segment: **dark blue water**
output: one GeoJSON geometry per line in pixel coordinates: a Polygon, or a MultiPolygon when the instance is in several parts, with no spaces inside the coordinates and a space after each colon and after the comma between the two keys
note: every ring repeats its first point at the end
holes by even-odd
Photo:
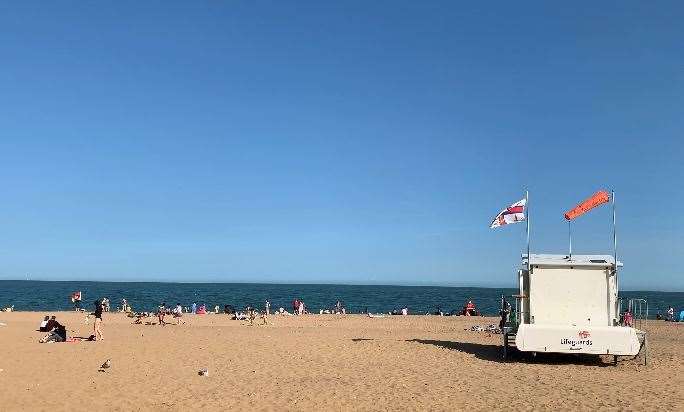
{"type": "MultiPolygon", "coordinates": [[[[193,302],[206,304],[208,308],[230,304],[237,308],[243,308],[248,305],[263,307],[265,300],[270,300],[273,310],[282,307],[290,311],[293,298],[302,298],[311,312],[317,312],[321,309],[331,308],[337,300],[341,300],[349,312],[358,313],[366,311],[377,312],[386,312],[408,306],[410,313],[433,312],[439,306],[446,312],[461,308],[467,299],[472,299],[483,314],[497,315],[501,293],[509,296],[515,293],[515,289],[497,288],[442,287],[418,286],[281,284],[179,283],[85,282],[5,281],[0,280],[0,307],[15,305],[15,310],[34,311],[46,311],[69,310],[73,308],[69,298],[73,291],[80,290],[83,294],[83,307],[90,310],[95,299],[109,297],[113,309],[118,306],[122,298],[126,298],[135,311],[152,311],[162,302],[172,305],[179,303],[184,306],[190,306],[193,302]]],[[[650,314],[654,316],[659,311],[664,312],[670,304],[678,311],[684,307],[684,292],[645,292],[632,291],[620,293],[623,298],[647,298],[650,314]]]]}

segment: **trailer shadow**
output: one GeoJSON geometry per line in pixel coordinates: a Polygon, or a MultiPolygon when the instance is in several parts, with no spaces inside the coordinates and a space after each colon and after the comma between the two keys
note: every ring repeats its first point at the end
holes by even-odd
{"type": "Polygon", "coordinates": [[[485,344],[466,342],[417,339],[410,339],[405,342],[413,342],[440,347],[473,355],[479,359],[498,363],[517,362],[556,365],[562,365],[567,364],[606,367],[613,364],[605,362],[600,356],[572,354],[552,353],[543,353],[533,356],[529,353],[520,352],[514,349],[510,351],[507,359],[503,359],[502,354],[502,346],[494,344],[485,344]]]}
{"type": "Polygon", "coordinates": [[[473,343],[467,342],[447,341],[416,339],[412,339],[405,342],[414,342],[428,345],[432,345],[451,350],[454,350],[474,355],[479,359],[501,363],[506,361],[502,358],[502,349],[500,345],[484,344],[473,343]]]}

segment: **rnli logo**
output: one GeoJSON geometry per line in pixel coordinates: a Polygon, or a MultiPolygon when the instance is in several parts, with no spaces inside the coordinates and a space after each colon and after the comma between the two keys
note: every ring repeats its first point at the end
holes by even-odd
{"type": "Polygon", "coordinates": [[[578,333],[578,337],[581,339],[586,339],[592,335],[587,331],[581,331],[578,333]]]}

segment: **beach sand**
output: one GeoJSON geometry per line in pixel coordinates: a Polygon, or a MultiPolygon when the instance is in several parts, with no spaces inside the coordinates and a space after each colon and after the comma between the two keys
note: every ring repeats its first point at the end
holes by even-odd
{"type": "MultiPolygon", "coordinates": [[[[0,313],[0,346],[0,409],[4,411],[27,410],[186,410],[192,408],[214,410],[370,410],[555,409],[578,410],[611,409],[650,410],[682,410],[684,406],[684,324],[650,321],[647,329],[650,333],[649,366],[642,366],[639,360],[624,360],[617,367],[594,357],[548,355],[530,359],[501,360],[501,336],[469,331],[471,325],[497,323],[495,318],[416,316],[373,319],[359,315],[311,315],[300,317],[271,316],[269,326],[247,326],[245,322],[231,320],[225,315],[185,316],[186,325],[150,326],[133,324],[123,314],[104,314],[104,342],[38,344],[37,326],[45,313],[0,313]],[[104,373],[97,370],[108,357],[113,366],[104,373]],[[209,376],[199,376],[198,370],[208,368],[209,376]]],[[[92,323],[85,325],[83,313],[57,313],[57,319],[76,332],[70,335],[88,337],[92,332],[92,323]]]]}

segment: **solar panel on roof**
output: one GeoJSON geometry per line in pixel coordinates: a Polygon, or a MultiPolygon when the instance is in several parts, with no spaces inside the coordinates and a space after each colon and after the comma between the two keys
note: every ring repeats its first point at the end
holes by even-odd
{"type": "Polygon", "coordinates": [[[591,259],[590,262],[595,263],[607,263],[607,261],[605,260],[591,259]]]}

